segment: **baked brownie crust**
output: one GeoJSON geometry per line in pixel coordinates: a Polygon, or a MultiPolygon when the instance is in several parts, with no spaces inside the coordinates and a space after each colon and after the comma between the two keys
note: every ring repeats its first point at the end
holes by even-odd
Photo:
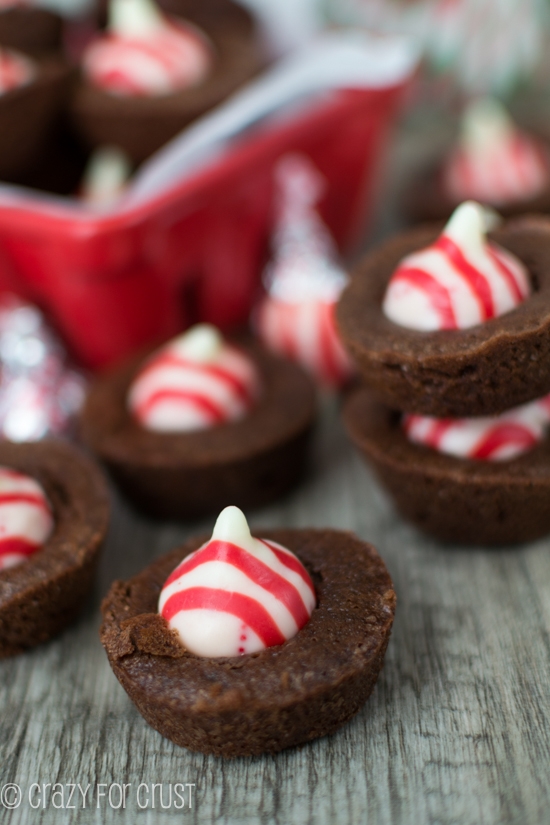
{"type": "Polygon", "coordinates": [[[387,569],[373,547],[349,533],[331,530],[281,530],[261,532],[263,537],[282,543],[302,560],[314,581],[318,602],[308,623],[291,639],[280,645],[238,658],[200,658],[186,651],[165,621],[156,613],[160,591],[168,575],[186,555],[198,548],[208,538],[198,537],[158,560],[127,582],[115,582],[103,603],[101,638],[115,674],[148,723],[180,746],[205,753],[229,757],[274,752],[334,732],[358,711],[371,693],[382,666],[395,611],[395,595],[387,569]]]}
{"type": "Polygon", "coordinates": [[[393,238],[368,255],[358,267],[337,308],[337,320],[343,340],[356,362],[365,382],[380,401],[392,408],[418,414],[459,417],[495,414],[550,393],[550,220],[540,216],[527,216],[509,221],[489,237],[517,256],[529,269],[533,293],[527,300],[510,312],[469,329],[422,332],[402,327],[387,319],[382,310],[382,303],[388,282],[399,261],[406,255],[433,243],[440,231],[440,227],[421,227],[393,238]]]}
{"type": "Polygon", "coordinates": [[[125,366],[101,378],[92,386],[81,417],[81,431],[84,441],[105,463],[119,485],[140,508],[154,516],[183,519],[220,510],[231,503],[244,509],[259,506],[281,496],[299,480],[304,469],[316,410],[315,388],[301,368],[268,353],[254,344],[245,348],[256,362],[262,381],[262,396],[250,414],[239,421],[196,432],[167,434],[149,431],[136,422],[127,409],[128,389],[144,360],[143,354],[125,366]]]}
{"type": "Polygon", "coordinates": [[[0,96],[0,177],[11,179],[20,173],[35,160],[48,137],[56,116],[60,110],[67,92],[70,81],[71,71],[60,59],[47,58],[36,63],[37,73],[33,81],[23,86],[11,90],[0,96]]]}
{"type": "Polygon", "coordinates": [[[34,55],[39,55],[58,51],[61,47],[63,23],[60,16],[49,10],[43,8],[15,6],[0,10],[0,45],[34,55]]]}
{"type": "Polygon", "coordinates": [[[20,565],[0,571],[0,657],[14,655],[49,639],[71,623],[79,612],[91,587],[100,549],[108,525],[108,493],[102,473],[92,460],[67,443],[55,441],[19,444],[2,441],[0,445],[0,464],[27,474],[41,484],[52,507],[55,521],[54,531],[43,547],[20,565]]]}
{"type": "Polygon", "coordinates": [[[504,545],[532,541],[550,532],[550,437],[530,451],[512,460],[495,462],[456,458],[410,442],[401,428],[399,414],[378,403],[367,389],[359,389],[346,400],[344,419],[349,435],[375,470],[381,482],[391,494],[400,513],[420,529],[446,542],[480,545],[504,545]]]}
{"type": "Polygon", "coordinates": [[[201,28],[213,43],[214,53],[211,72],[199,85],[167,95],[157,96],[125,97],[111,94],[93,85],[83,78],[76,88],[72,104],[73,120],[83,139],[91,146],[108,144],[119,146],[138,164],[166,143],[191,122],[219,104],[257,73],[261,65],[257,36],[251,17],[243,10],[239,9],[239,24],[222,27],[216,19],[190,8],[187,19],[201,28]],[[251,22],[248,27],[242,24],[241,15],[251,22]]]}
{"type": "MultiPolygon", "coordinates": [[[[454,201],[446,195],[441,180],[441,162],[423,171],[411,184],[404,200],[404,210],[407,216],[415,222],[438,221],[446,221],[455,209],[459,206],[459,202],[454,201]]],[[[508,218],[523,215],[529,213],[550,212],[550,184],[536,196],[503,204],[492,205],[501,215],[508,218]]]]}

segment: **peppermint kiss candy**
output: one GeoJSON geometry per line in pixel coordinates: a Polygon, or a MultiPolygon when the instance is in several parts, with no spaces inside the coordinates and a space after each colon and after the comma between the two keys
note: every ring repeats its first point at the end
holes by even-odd
{"type": "Polygon", "coordinates": [[[518,407],[496,416],[458,419],[443,419],[414,415],[404,415],[403,426],[406,434],[410,441],[432,448],[440,452],[463,458],[498,461],[511,459],[529,450],[544,438],[550,421],[550,394],[541,399],[518,407]]]}
{"type": "Polygon", "coordinates": [[[449,158],[443,170],[443,186],[448,196],[455,202],[472,199],[496,205],[533,198],[548,185],[550,178],[550,157],[540,143],[517,129],[504,108],[495,99],[484,99],[471,105],[463,118],[461,139],[459,145],[449,158]]]}
{"type": "Polygon", "coordinates": [[[102,208],[111,206],[123,192],[131,173],[131,162],[125,153],[116,146],[105,146],[97,149],[92,155],[89,161],[83,178],[81,196],[89,206],[102,208]]]}
{"type": "Polygon", "coordinates": [[[431,246],[407,256],[400,263],[391,278],[383,302],[383,311],[390,320],[402,326],[423,331],[468,328],[508,312],[525,300],[530,292],[530,288],[527,270],[515,256],[486,239],[487,214],[481,206],[473,202],[465,202],[455,211],[440,237],[431,246]]]}
{"type": "Polygon", "coordinates": [[[4,48],[0,48],[0,95],[28,84],[36,77],[36,70],[32,61],[20,53],[4,48]]]}
{"type": "Polygon", "coordinates": [[[93,84],[112,94],[124,96],[152,96],[169,94],[196,85],[202,81],[209,71],[211,63],[211,54],[206,38],[191,26],[180,21],[163,17],[150,0],[112,0],[110,7],[109,31],[107,35],[93,42],[85,52],[83,60],[84,71],[93,84]]]}
{"type": "Polygon", "coordinates": [[[183,644],[189,651],[204,657],[236,656],[256,652],[292,638],[308,621],[316,602],[315,591],[308,573],[294,554],[276,543],[252,537],[244,514],[237,507],[226,507],[218,517],[211,540],[189,556],[177,567],[164,584],[159,601],[159,612],[178,633],[183,644]]]}
{"type": "Polygon", "coordinates": [[[335,301],[312,300],[301,302],[280,301],[270,296],[263,302],[258,311],[257,320],[258,332],[265,346],[272,351],[299,363],[322,383],[328,386],[340,386],[350,377],[351,371],[348,357],[341,344],[334,320],[335,301]]]}
{"type": "Polygon", "coordinates": [[[41,485],[30,477],[5,467],[0,467],[0,570],[18,565],[35,552],[40,549],[51,533],[54,525],[51,509],[41,485]]]}
{"type": "Polygon", "coordinates": [[[168,344],[149,360],[131,385],[128,400],[130,410],[139,423],[147,429],[163,432],[181,432],[199,430],[243,418],[253,406],[260,393],[261,382],[255,365],[245,353],[225,343],[219,332],[212,326],[202,324],[194,327],[168,344]]]}
{"type": "Polygon", "coordinates": [[[299,155],[288,155],[279,162],[276,171],[280,200],[278,223],[273,238],[274,256],[265,273],[267,296],[257,309],[256,324],[258,335],[268,349],[299,363],[320,382],[329,386],[340,386],[348,380],[352,372],[349,359],[341,343],[334,321],[335,306],[347,282],[347,276],[338,264],[334,242],[314,206],[324,189],[322,178],[307,157],[299,155]]]}

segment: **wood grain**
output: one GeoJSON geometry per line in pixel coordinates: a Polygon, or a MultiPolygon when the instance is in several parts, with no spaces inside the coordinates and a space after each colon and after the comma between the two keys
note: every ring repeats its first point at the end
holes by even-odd
{"type": "MultiPolygon", "coordinates": [[[[46,646],[0,665],[0,823],[47,825],[67,822],[141,825],[195,823],[314,825],[365,823],[369,825],[537,825],[550,820],[550,539],[512,550],[442,548],[401,522],[344,435],[335,402],[325,404],[313,464],[307,482],[287,500],[253,515],[252,527],[311,526],[351,529],[377,546],[392,573],[398,597],[397,615],[382,674],[369,702],[354,720],[334,736],[276,756],[226,761],[178,749],[146,725],[112,674],[98,639],[99,601],[113,579],[127,577],[193,533],[208,531],[211,520],[183,527],[153,524],[138,517],[116,496],[111,529],[94,598],[77,625],[46,646]],[[47,807],[32,809],[27,795],[32,783],[64,784],[68,804],[68,784],[129,783],[126,810],[114,810],[104,798],[73,796],[74,809],[56,810],[47,792],[47,807]],[[140,783],[163,783],[165,805],[169,783],[195,783],[192,808],[162,810],[157,806],[139,810],[135,794],[140,783]],[[19,784],[24,794],[20,806],[11,812],[1,806],[2,787],[11,781],[19,784]]],[[[439,119],[416,134],[407,130],[392,159],[393,181],[405,181],[404,173],[433,152],[442,132],[439,119]]],[[[387,232],[396,225],[390,197],[379,210],[379,231],[387,232]]]]}
{"type": "Polygon", "coordinates": [[[1,754],[0,784],[18,782],[24,794],[20,807],[10,812],[0,807],[0,820],[12,823],[173,823],[377,823],[460,823],[464,825],[507,823],[540,823],[548,819],[550,759],[550,557],[548,540],[516,550],[444,549],[413,531],[399,520],[342,433],[335,404],[326,403],[311,475],[303,487],[287,500],[253,515],[253,526],[328,526],[353,530],[376,544],[390,568],[398,595],[398,613],[382,676],[370,700],[360,714],[335,736],[276,756],[224,761],[178,749],[147,726],[113,676],[98,640],[98,602],[113,578],[127,576],[192,533],[210,527],[208,521],[187,527],[156,526],[137,517],[118,499],[96,593],[79,624],[41,649],[0,664],[1,754]],[[50,797],[46,808],[31,809],[27,794],[32,783],[131,783],[125,811],[111,809],[108,798],[87,797],[87,808],[73,795],[77,810],[55,810],[50,797]],[[135,793],[140,783],[164,783],[164,804],[168,803],[168,784],[195,783],[193,808],[161,810],[154,808],[138,809],[135,793]]]}

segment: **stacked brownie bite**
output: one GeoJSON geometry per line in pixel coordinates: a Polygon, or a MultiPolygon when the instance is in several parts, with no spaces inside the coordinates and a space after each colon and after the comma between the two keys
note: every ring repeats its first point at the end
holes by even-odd
{"type": "Polygon", "coordinates": [[[465,202],[455,212],[445,228],[422,227],[393,238],[369,254],[358,269],[339,303],[337,316],[342,337],[361,372],[365,384],[347,399],[344,415],[349,434],[373,466],[382,483],[390,491],[400,512],[423,530],[445,541],[478,544],[505,544],[532,540],[550,531],[550,442],[547,436],[550,413],[550,225],[543,217],[529,216],[502,222],[474,202],[465,202]]]}

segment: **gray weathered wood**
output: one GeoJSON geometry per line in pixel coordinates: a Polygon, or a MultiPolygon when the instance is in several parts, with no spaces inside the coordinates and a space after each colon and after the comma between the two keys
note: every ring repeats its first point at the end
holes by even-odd
{"type": "Polygon", "coordinates": [[[147,726],[113,676],[97,637],[99,598],[113,578],[128,575],[193,532],[209,524],[157,527],[134,516],[118,499],[94,603],[77,626],[43,648],[1,664],[1,784],[16,781],[27,795],[31,783],[132,783],[125,813],[111,809],[107,798],[82,811],[32,810],[25,794],[19,808],[11,813],[0,810],[0,821],[17,823],[100,822],[174,823],[181,821],[203,823],[433,823],[540,823],[548,820],[550,757],[549,685],[550,663],[550,557],[548,540],[520,549],[502,551],[443,549],[402,523],[347,442],[331,405],[326,408],[313,470],[308,482],[287,500],[254,515],[253,525],[326,525],[353,530],[376,544],[391,570],[400,603],[384,670],[374,693],[364,710],[337,735],[280,755],[227,762],[178,749],[147,726]],[[164,783],[166,796],[169,782],[196,783],[192,810],[138,810],[134,794],[139,783],[164,783]]]}
{"type": "MultiPolygon", "coordinates": [[[[18,825],[74,822],[85,823],[230,823],[326,824],[433,825],[538,825],[550,819],[550,539],[516,550],[444,549],[402,523],[342,433],[335,405],[327,404],[317,442],[314,466],[306,483],[287,500],[253,515],[252,526],[328,526],[353,530],[376,545],[389,566],[398,596],[398,611],[385,666],[373,696],[359,715],[335,736],[276,756],[227,762],[178,749],[147,726],[113,676],[98,639],[99,600],[114,578],[127,577],[192,533],[211,528],[211,521],[182,527],[156,526],[134,515],[118,497],[94,599],[80,622],[57,640],[26,655],[0,663],[0,794],[5,783],[18,782],[23,792],[22,805],[11,813],[0,807],[0,820],[18,825]],[[72,797],[77,810],[55,810],[50,799],[47,808],[32,810],[26,794],[34,782],[70,784],[131,783],[126,811],[111,810],[108,799],[87,798],[87,808],[82,810],[80,796],[72,797]],[[165,799],[169,783],[196,783],[192,810],[137,809],[136,790],[141,783],[164,783],[165,799]]],[[[403,142],[395,177],[431,147],[413,137],[403,142]]],[[[382,223],[392,225],[391,210],[382,223]]]]}

